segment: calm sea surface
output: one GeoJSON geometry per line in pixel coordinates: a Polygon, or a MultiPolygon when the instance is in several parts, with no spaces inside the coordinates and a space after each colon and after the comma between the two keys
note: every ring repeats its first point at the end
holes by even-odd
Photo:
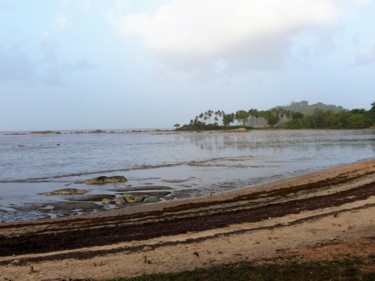
{"type": "MultiPolygon", "coordinates": [[[[162,186],[173,190],[164,200],[185,197],[204,195],[257,184],[342,164],[368,159],[375,157],[375,130],[347,130],[343,131],[331,130],[273,130],[267,131],[256,130],[245,133],[202,132],[131,132],[115,134],[72,134],[50,135],[7,135],[0,132],[0,221],[18,220],[23,218],[13,214],[18,206],[43,202],[50,200],[65,200],[60,197],[47,198],[37,193],[68,187],[88,189],[82,182],[89,178],[102,175],[124,175],[128,180],[126,187],[162,186]]],[[[90,194],[108,191],[108,185],[89,188],[90,194]]],[[[21,215],[27,219],[32,219],[34,215],[32,211],[21,215]]]]}

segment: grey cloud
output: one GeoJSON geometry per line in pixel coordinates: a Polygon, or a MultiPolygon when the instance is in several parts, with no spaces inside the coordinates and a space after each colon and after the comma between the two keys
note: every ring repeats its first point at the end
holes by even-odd
{"type": "Polygon", "coordinates": [[[57,87],[63,85],[63,75],[61,71],[58,67],[49,67],[51,68],[46,69],[42,75],[40,77],[42,81],[49,85],[57,87]]]}
{"type": "Polygon", "coordinates": [[[218,62],[223,65],[222,70],[224,72],[233,72],[251,70],[272,71],[281,69],[284,58],[288,53],[291,42],[289,37],[284,34],[273,34],[268,36],[263,36],[255,40],[252,38],[248,40],[244,40],[232,47],[225,49],[221,53],[211,54],[197,54],[193,53],[189,54],[172,53],[171,51],[156,54],[157,58],[170,67],[181,71],[210,70],[214,70],[217,68],[218,62]]]}
{"type": "Polygon", "coordinates": [[[288,36],[281,34],[273,34],[269,36],[264,36],[255,40],[251,40],[245,41],[238,45],[236,49],[229,53],[228,58],[230,62],[228,69],[230,70],[236,71],[251,70],[272,71],[281,69],[283,61],[288,52],[291,42],[288,36]]]}
{"type": "Polygon", "coordinates": [[[5,51],[0,50],[0,80],[18,80],[29,81],[36,77],[36,71],[34,63],[32,62],[26,54],[20,51],[18,47],[15,47],[5,51]]]}
{"type": "Polygon", "coordinates": [[[291,52],[292,39],[302,33],[316,33],[322,37],[321,42],[326,42],[316,47],[328,54],[334,47],[329,40],[332,34],[321,32],[337,23],[338,16],[338,10],[335,0],[320,1],[306,0],[284,2],[275,0],[265,1],[251,1],[207,0],[203,6],[200,1],[180,0],[173,0],[163,6],[153,15],[141,14],[135,14],[119,17],[115,22],[123,35],[135,38],[140,41],[149,52],[171,69],[191,72],[206,70],[210,70],[214,72],[235,71],[257,70],[268,71],[281,69],[285,60],[291,52]]]}
{"type": "Polygon", "coordinates": [[[96,66],[85,60],[80,60],[73,63],[58,63],[58,55],[57,50],[58,44],[56,40],[48,33],[44,33],[41,41],[40,42],[40,48],[44,56],[44,60],[43,61],[45,65],[44,68],[46,69],[40,79],[50,85],[55,86],[61,86],[65,83],[63,77],[66,75],[76,71],[84,71],[93,69],[96,66]]]}
{"type": "Polygon", "coordinates": [[[42,52],[46,61],[56,61],[56,55],[57,43],[55,39],[47,33],[44,33],[39,45],[42,52]]]}
{"type": "Polygon", "coordinates": [[[45,71],[41,78],[44,82],[52,86],[60,86],[64,85],[64,76],[69,75],[74,72],[81,71],[86,71],[94,69],[96,66],[93,64],[85,60],[80,60],[73,63],[71,63],[55,64],[45,70],[45,71]]]}
{"type": "Polygon", "coordinates": [[[80,60],[71,64],[67,63],[62,64],[62,68],[65,72],[70,73],[75,71],[90,70],[96,68],[96,65],[91,63],[86,60],[80,60]]]}
{"type": "Polygon", "coordinates": [[[46,56],[44,60],[38,61],[33,60],[17,46],[7,50],[0,50],[0,81],[12,80],[15,81],[21,81],[26,83],[40,81],[55,86],[60,86],[64,84],[64,76],[77,71],[88,71],[94,69],[96,66],[86,60],[79,60],[72,63],[64,63],[60,64],[55,56],[54,45],[50,45],[46,44],[46,49],[48,56],[46,56]]]}

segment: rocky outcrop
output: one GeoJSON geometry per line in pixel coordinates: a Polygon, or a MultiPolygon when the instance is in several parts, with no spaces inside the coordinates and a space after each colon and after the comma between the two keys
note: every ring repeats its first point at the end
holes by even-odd
{"type": "Polygon", "coordinates": [[[127,193],[116,197],[112,199],[110,198],[103,198],[101,202],[105,205],[112,204],[114,204],[120,206],[128,203],[132,204],[133,203],[152,203],[159,202],[160,198],[156,196],[149,195],[143,194],[135,194],[127,193]]]}
{"type": "Polygon", "coordinates": [[[115,197],[113,201],[116,205],[122,205],[126,203],[124,198],[122,197],[115,197]]]}
{"type": "Polygon", "coordinates": [[[53,191],[41,193],[38,194],[42,195],[46,195],[48,196],[57,195],[81,195],[86,193],[89,191],[77,189],[71,188],[67,188],[65,189],[61,189],[53,191]]]}
{"type": "Polygon", "coordinates": [[[228,132],[245,132],[249,131],[245,128],[238,128],[236,129],[228,130],[228,132]]]}
{"type": "Polygon", "coordinates": [[[90,185],[101,185],[111,183],[116,183],[125,182],[128,180],[123,176],[109,176],[111,177],[103,176],[99,176],[101,177],[96,177],[85,181],[84,183],[90,185]]]}
{"type": "Polygon", "coordinates": [[[154,196],[149,196],[143,200],[143,203],[155,203],[160,201],[160,199],[158,197],[154,196]]]}
{"type": "Polygon", "coordinates": [[[61,134],[61,132],[57,131],[33,131],[29,133],[33,135],[38,134],[61,134]]]}
{"type": "Polygon", "coordinates": [[[126,202],[130,203],[134,203],[143,202],[147,197],[146,195],[140,194],[124,194],[123,197],[124,198],[126,202]]]}
{"type": "Polygon", "coordinates": [[[109,198],[103,198],[101,202],[103,202],[101,203],[106,205],[107,204],[112,204],[113,202],[113,200],[109,198]]]}

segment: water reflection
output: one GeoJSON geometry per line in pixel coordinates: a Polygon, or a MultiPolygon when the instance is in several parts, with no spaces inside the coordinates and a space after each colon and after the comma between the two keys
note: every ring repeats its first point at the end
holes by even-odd
{"type": "Polygon", "coordinates": [[[369,146],[374,150],[374,145],[375,141],[374,136],[375,134],[373,130],[338,131],[302,130],[295,131],[291,130],[281,130],[259,131],[255,130],[244,133],[216,132],[184,133],[178,136],[176,142],[180,139],[186,139],[191,143],[198,147],[202,150],[206,150],[211,152],[229,150],[247,150],[272,149],[293,147],[293,149],[305,149],[311,147],[318,149],[329,147],[339,147],[343,148],[350,147],[365,147],[369,146]]]}

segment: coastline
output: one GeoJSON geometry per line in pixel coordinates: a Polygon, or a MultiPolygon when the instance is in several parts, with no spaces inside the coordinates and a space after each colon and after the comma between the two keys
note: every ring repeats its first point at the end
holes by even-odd
{"type": "MultiPolygon", "coordinates": [[[[245,188],[211,196],[177,200],[74,217],[26,222],[0,224],[0,271],[2,275],[13,280],[61,280],[72,278],[99,280],[118,277],[132,276],[160,272],[179,271],[225,264],[247,262],[299,253],[305,255],[318,249],[317,254],[323,255],[322,249],[333,244],[350,246],[350,241],[356,241],[352,250],[359,254],[363,251],[375,251],[375,223],[372,217],[375,211],[375,159],[346,165],[250,188],[245,188]],[[365,250],[358,246],[359,241],[370,244],[365,250]]],[[[335,254],[341,254],[339,249],[335,254]]]]}

